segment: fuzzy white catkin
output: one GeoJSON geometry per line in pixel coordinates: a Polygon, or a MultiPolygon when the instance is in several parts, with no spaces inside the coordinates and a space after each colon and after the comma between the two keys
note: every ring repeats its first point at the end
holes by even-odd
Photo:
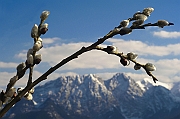
{"type": "MultiPolygon", "coordinates": [[[[32,100],[33,98],[32,94],[27,92],[24,96],[25,99],[28,100],[32,100]]],[[[19,93],[25,88],[21,87],[17,89],[17,93],[19,93]]]]}
{"type": "Polygon", "coordinates": [[[13,84],[18,80],[18,76],[14,76],[14,77],[10,79],[10,83],[13,84]]]}
{"type": "Polygon", "coordinates": [[[134,67],[135,70],[138,70],[142,67],[139,65],[135,64],[134,67]]]}
{"type": "Polygon", "coordinates": [[[44,11],[42,12],[40,17],[42,21],[46,20],[50,13],[49,11],[44,11]]]}
{"type": "Polygon", "coordinates": [[[124,20],[120,22],[120,25],[123,27],[127,27],[129,24],[129,20],[124,20]]]}
{"type": "Polygon", "coordinates": [[[158,27],[163,28],[163,27],[168,25],[170,23],[168,21],[164,20],[158,20],[157,25],[158,23],[158,27]]]}
{"type": "Polygon", "coordinates": [[[126,28],[122,28],[119,32],[120,35],[124,35],[129,34],[133,31],[132,30],[131,28],[124,27],[126,28]]]}
{"type": "Polygon", "coordinates": [[[38,51],[42,48],[42,42],[40,41],[38,41],[34,44],[33,49],[33,50],[37,52],[38,51]]]}
{"type": "Polygon", "coordinates": [[[31,34],[32,39],[33,38],[37,38],[38,36],[38,25],[37,24],[33,24],[35,25],[32,27],[31,34]]]}
{"type": "Polygon", "coordinates": [[[143,24],[144,22],[144,20],[143,19],[139,19],[137,20],[132,23],[134,27],[135,26],[138,26],[143,24]]]}
{"type": "Polygon", "coordinates": [[[131,52],[127,54],[129,60],[134,60],[139,56],[136,54],[131,52]]]}
{"type": "Polygon", "coordinates": [[[34,54],[33,53],[33,49],[29,49],[27,53],[27,59],[29,56],[30,55],[34,54]]]}
{"type": "Polygon", "coordinates": [[[22,71],[26,66],[27,65],[23,62],[21,63],[16,67],[17,71],[18,72],[22,71]]]}
{"type": "Polygon", "coordinates": [[[151,71],[155,71],[156,69],[155,65],[154,65],[151,63],[146,63],[145,68],[147,69],[145,70],[151,71]]]}
{"type": "Polygon", "coordinates": [[[33,65],[33,60],[34,60],[32,55],[29,55],[28,59],[27,57],[27,63],[31,65],[33,65]]]}
{"type": "Polygon", "coordinates": [[[154,8],[150,7],[146,8],[145,7],[142,13],[148,16],[150,16],[150,15],[154,10],[154,8]]]}
{"type": "Polygon", "coordinates": [[[35,59],[42,59],[42,55],[40,54],[36,54],[35,57],[35,59]]]}
{"type": "Polygon", "coordinates": [[[35,90],[34,87],[28,92],[32,94],[33,94],[35,90]]]}
{"type": "Polygon", "coordinates": [[[12,97],[14,94],[16,90],[16,88],[12,87],[6,94],[7,97],[12,97]]]}
{"type": "Polygon", "coordinates": [[[44,28],[48,28],[48,24],[46,23],[45,23],[41,25],[40,30],[44,28]]]}
{"type": "Polygon", "coordinates": [[[41,62],[42,60],[42,55],[40,54],[36,54],[34,58],[35,64],[37,64],[41,62]]]}
{"type": "MultiPolygon", "coordinates": [[[[17,89],[17,93],[21,93],[21,91],[25,88],[21,87],[17,89]]],[[[25,95],[24,96],[28,94],[28,93],[29,92],[25,93],[25,95]]]]}
{"type": "Polygon", "coordinates": [[[26,93],[28,94],[24,95],[24,98],[27,100],[32,100],[33,98],[32,94],[30,93],[26,93]]]}
{"type": "Polygon", "coordinates": [[[39,37],[37,41],[38,41],[42,42],[42,38],[39,37]]]}
{"type": "Polygon", "coordinates": [[[112,52],[117,52],[117,47],[116,46],[112,46],[113,48],[112,52]]]}
{"type": "Polygon", "coordinates": [[[139,20],[140,19],[144,21],[147,20],[148,17],[146,15],[142,14],[137,14],[135,17],[136,20],[139,20]]]}
{"type": "Polygon", "coordinates": [[[19,93],[25,88],[21,87],[17,89],[17,93],[19,93]]]}

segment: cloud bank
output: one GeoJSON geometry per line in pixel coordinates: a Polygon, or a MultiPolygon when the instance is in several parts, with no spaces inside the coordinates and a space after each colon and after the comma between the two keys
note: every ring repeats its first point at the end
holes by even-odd
{"type": "MultiPolygon", "coordinates": [[[[113,38],[108,40],[108,44],[112,44],[118,48],[119,52],[123,52],[125,54],[129,52],[133,52],[138,54],[138,58],[137,61],[144,64],[148,62],[154,63],[158,70],[152,73],[162,82],[168,82],[172,83],[173,82],[180,81],[180,67],[177,65],[180,64],[180,60],[173,57],[179,57],[180,53],[180,44],[169,44],[165,46],[150,45],[141,41],[126,40],[113,38]]],[[[120,72],[124,72],[136,80],[140,80],[144,78],[151,78],[142,69],[138,71],[133,70],[134,63],[127,67],[122,66],[119,62],[120,58],[116,56],[107,54],[107,53],[101,51],[93,50],[94,51],[87,52],[81,55],[77,58],[71,61],[63,66],[47,78],[50,79],[55,79],[60,76],[65,75],[76,75],[80,69],[81,73],[85,72],[85,71],[89,73],[94,72],[105,79],[111,78],[115,73],[120,72]]],[[[88,46],[93,43],[91,42],[65,43],[59,44],[60,38],[46,38],[45,41],[45,46],[37,53],[42,55],[42,62],[48,64],[49,67],[53,66],[65,58],[71,55],[80,49],[84,46],[88,46]]],[[[15,73],[2,72],[1,79],[0,84],[1,88],[3,85],[8,83],[9,79],[15,75],[15,73]]],[[[0,62],[0,67],[6,67],[13,68],[17,66],[17,63],[12,63],[0,62]]],[[[26,54],[27,50],[24,50],[15,56],[21,60],[26,60],[26,54]]],[[[41,68],[35,68],[33,80],[37,78],[42,74],[41,68]]],[[[26,73],[26,76],[20,82],[21,85],[25,85],[28,77],[26,73]]],[[[42,67],[38,65],[34,67],[42,67]]],[[[106,47],[106,44],[101,45],[106,47]]]]}
{"type": "MultiPolygon", "coordinates": [[[[150,62],[155,64],[158,70],[154,73],[160,77],[162,77],[164,81],[169,82],[171,82],[171,78],[177,74],[180,69],[177,67],[180,62],[178,59],[172,58],[170,57],[178,56],[180,53],[180,44],[169,44],[165,46],[150,45],[141,41],[126,40],[120,39],[110,39],[107,41],[111,44],[116,46],[120,52],[124,52],[125,54],[129,52],[134,52],[138,54],[139,55],[138,60],[140,62],[146,64],[144,63],[150,62]],[[165,56],[170,58],[172,59],[164,59],[165,56]],[[152,56],[149,59],[148,56],[152,56]],[[163,73],[163,76],[159,75],[163,73]]],[[[102,70],[106,70],[104,69],[110,70],[115,69],[118,73],[118,71],[122,71],[125,69],[129,69],[131,73],[133,69],[133,65],[130,66],[125,68],[119,63],[119,58],[116,56],[110,55],[104,52],[100,51],[92,50],[94,51],[84,53],[76,59],[68,63],[58,70],[63,71],[67,71],[72,72],[79,69],[89,70],[90,73],[92,69],[94,69],[98,70],[100,74],[102,70]]],[[[43,47],[41,51],[39,53],[43,54],[43,62],[45,62],[49,64],[49,66],[53,66],[63,59],[69,56],[83,47],[92,44],[92,42],[80,42],[78,43],[71,43],[56,45],[51,46],[47,47],[43,47]]],[[[21,54],[17,55],[19,58],[24,59],[26,55],[26,53],[19,53],[21,54]]],[[[177,78],[173,80],[177,82],[177,78]]],[[[143,75],[141,78],[145,77],[143,75]]]]}
{"type": "Polygon", "coordinates": [[[179,38],[180,36],[180,32],[175,31],[171,32],[163,31],[164,30],[160,31],[153,32],[153,35],[161,38],[179,38]]]}

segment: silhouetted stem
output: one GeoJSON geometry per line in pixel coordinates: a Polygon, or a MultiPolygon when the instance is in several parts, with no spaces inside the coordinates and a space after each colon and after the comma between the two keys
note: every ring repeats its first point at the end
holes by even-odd
{"type": "MultiPolygon", "coordinates": [[[[102,43],[109,38],[111,38],[115,35],[120,34],[112,29],[109,33],[102,38],[99,38],[97,42],[94,43],[87,47],[83,47],[79,50],[73,54],[68,57],[64,59],[56,65],[53,67],[52,67],[46,72],[33,82],[32,83],[33,66],[30,67],[30,70],[28,83],[27,85],[22,92],[19,93],[11,102],[6,105],[5,106],[0,112],[0,117],[1,117],[17,102],[24,96],[26,92],[27,92],[36,85],[42,81],[47,79],[48,76],[56,70],[65,64],[72,60],[76,58],[78,58],[78,56],[88,51],[95,49],[104,51],[108,53],[108,54],[112,54],[116,55],[120,57],[124,57],[125,58],[123,55],[123,53],[111,53],[104,50],[104,48],[97,46],[102,43]]],[[[138,64],[145,69],[146,73],[153,78],[154,82],[158,81],[157,80],[155,76],[150,72],[148,72],[144,66],[145,65],[143,65],[139,63],[134,60],[130,60],[133,62],[138,64]]],[[[18,79],[22,78],[28,67],[27,67],[21,71],[18,75],[18,79]]],[[[139,28],[143,27],[150,26],[150,24],[146,24],[143,26],[142,26],[139,28]]],[[[41,21],[39,26],[40,28],[41,24],[45,21],[41,21]]],[[[10,86],[6,89],[10,89],[11,86],[10,86]]],[[[132,29],[138,29],[139,27],[135,28],[132,29]]],[[[34,39],[35,42],[38,39],[34,39]]]]}
{"type": "Polygon", "coordinates": [[[32,65],[29,69],[29,76],[27,85],[30,85],[32,82],[33,68],[33,67],[32,65]]]}
{"type": "MultiPolygon", "coordinates": [[[[128,60],[130,59],[128,59],[123,55],[123,53],[116,52],[112,52],[105,50],[107,49],[99,46],[96,46],[94,49],[100,50],[108,53],[108,54],[112,54],[118,56],[122,58],[122,57],[128,60]]],[[[158,81],[156,77],[151,73],[153,72],[147,71],[148,70],[144,67],[146,66],[140,63],[135,60],[130,60],[132,62],[135,64],[137,64],[143,68],[149,76],[151,76],[155,84],[157,80],[158,81]]]]}
{"type": "Polygon", "coordinates": [[[23,91],[16,96],[11,102],[6,105],[5,106],[0,112],[0,117],[2,117],[10,108],[24,96],[26,92],[27,92],[33,87],[42,81],[48,78],[46,77],[48,76],[53,72],[65,64],[72,60],[76,58],[78,58],[78,56],[84,53],[93,49],[98,45],[102,43],[107,39],[109,39],[106,36],[105,37],[98,39],[98,41],[87,47],[83,47],[79,50],[73,54],[68,57],[64,59],[56,65],[53,67],[52,67],[46,72],[42,75],[36,80],[32,83],[26,86],[23,91]]]}

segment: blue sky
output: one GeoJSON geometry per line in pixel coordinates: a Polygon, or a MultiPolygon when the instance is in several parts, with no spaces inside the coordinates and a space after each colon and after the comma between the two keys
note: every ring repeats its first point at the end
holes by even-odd
{"type": "MultiPolygon", "coordinates": [[[[27,50],[33,46],[33,40],[30,36],[31,29],[35,23],[38,24],[40,20],[40,13],[45,10],[50,10],[50,15],[46,21],[49,25],[49,29],[47,33],[41,37],[43,41],[44,46],[40,52],[43,56],[43,62],[35,67],[34,78],[35,79],[48,69],[49,67],[54,65],[66,57],[78,50],[83,46],[87,46],[94,42],[99,38],[105,35],[122,21],[132,16],[135,12],[140,11],[147,7],[153,7],[154,11],[145,23],[153,23],[160,19],[164,19],[175,24],[174,26],[166,27],[162,29],[157,27],[149,27],[144,30],[134,30],[130,35],[120,36],[116,36],[106,41],[103,45],[115,45],[121,53],[134,52],[138,54],[138,61],[144,63],[151,62],[156,65],[157,69],[154,73],[160,81],[170,83],[180,81],[180,69],[178,66],[180,62],[180,43],[180,35],[179,24],[180,17],[178,14],[180,1],[176,0],[172,1],[166,1],[162,0],[156,1],[147,1],[143,0],[133,1],[126,1],[114,0],[110,1],[106,0],[91,0],[87,1],[81,0],[71,1],[55,0],[51,1],[45,0],[31,0],[24,1],[4,0],[0,0],[0,48],[1,46],[0,55],[1,53],[0,62],[0,88],[2,88],[8,83],[9,79],[15,75],[16,69],[15,69],[18,64],[25,61],[27,50]]],[[[61,75],[80,74],[86,74],[93,73],[108,78],[117,72],[125,72],[133,78],[137,80],[140,80],[148,77],[143,70],[134,72],[132,63],[129,67],[124,67],[119,64],[119,58],[99,51],[93,51],[84,54],[74,61],[67,64],[54,73],[48,78],[49,80],[54,79],[61,75]]],[[[23,86],[27,80],[27,76],[19,81],[17,85],[23,86]]]]}

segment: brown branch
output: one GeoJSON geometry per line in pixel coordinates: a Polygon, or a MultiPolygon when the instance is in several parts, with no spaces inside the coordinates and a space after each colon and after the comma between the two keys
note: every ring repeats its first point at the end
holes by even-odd
{"type": "MultiPolygon", "coordinates": [[[[27,69],[29,68],[29,76],[28,80],[27,85],[26,87],[31,86],[32,82],[33,68],[35,64],[33,61],[33,65],[29,65],[27,62],[27,61],[26,59],[26,64],[25,68],[19,71],[18,70],[17,68],[17,72],[16,76],[19,76],[16,78],[18,79],[13,82],[10,81],[7,86],[5,93],[5,94],[9,92],[8,91],[15,85],[15,83],[25,75],[27,69]]],[[[2,111],[1,109],[0,116],[1,114],[0,118],[1,117],[13,106],[11,104],[14,104],[22,98],[23,95],[24,97],[24,94],[30,90],[31,88],[27,90],[25,90],[26,92],[23,92],[19,94],[16,98],[17,99],[14,99],[10,102],[13,102],[9,105],[6,105],[3,109],[2,111]]],[[[41,35],[40,27],[41,27],[45,20],[46,19],[42,20],[41,18],[40,23],[38,27],[38,35],[35,39],[34,37],[34,45],[38,39],[41,35]]],[[[33,51],[32,56],[33,54],[33,60],[35,57],[36,51],[33,51]]],[[[7,97],[2,97],[5,98],[7,97]]]]}
{"type": "MultiPolygon", "coordinates": [[[[14,86],[17,81],[23,77],[27,69],[29,68],[29,76],[28,80],[27,85],[30,85],[32,82],[33,68],[35,64],[31,65],[33,66],[27,65],[27,61],[26,63],[26,67],[22,70],[19,72],[17,72],[16,76],[18,76],[18,80],[13,83],[9,82],[6,89],[5,94],[14,86]]],[[[40,30],[39,30],[43,23],[44,23],[44,19],[43,21],[41,20],[40,19],[40,23],[38,27],[38,37],[36,38],[34,38],[34,44],[35,44],[37,40],[41,35],[41,34],[40,30]]],[[[37,51],[33,51],[33,55],[32,53],[34,59],[36,52],[37,51]]]]}
{"type": "Polygon", "coordinates": [[[153,72],[148,71],[145,66],[145,65],[140,63],[135,60],[128,59],[125,55],[122,55],[124,54],[117,51],[115,52],[110,51],[112,50],[107,50],[107,48],[99,47],[101,46],[96,46],[94,49],[103,51],[109,54],[112,54],[121,57],[119,58],[124,58],[128,60],[129,60],[135,64],[136,64],[142,67],[149,76],[151,76],[155,84],[157,80],[158,81],[156,77],[151,73],[153,72]]]}
{"type": "MultiPolygon", "coordinates": [[[[149,71],[148,72],[145,66],[145,65],[139,63],[134,60],[127,59],[127,58],[123,53],[115,52],[111,52],[107,50],[104,48],[97,46],[102,43],[109,38],[111,38],[117,34],[124,35],[131,33],[133,29],[145,29],[145,27],[150,26],[152,26],[153,25],[149,23],[139,26],[132,26],[129,28],[124,28],[118,29],[120,28],[116,27],[112,30],[106,35],[102,38],[99,38],[97,42],[94,43],[87,47],[83,47],[79,50],[73,54],[68,57],[64,59],[56,65],[53,67],[52,67],[46,72],[33,82],[32,80],[33,68],[34,65],[32,66],[27,65],[24,69],[19,72],[17,72],[18,80],[23,77],[25,73],[28,68],[30,69],[28,82],[26,87],[9,103],[0,111],[0,117],[1,117],[16,103],[32,88],[39,83],[44,80],[46,80],[49,75],[62,66],[72,60],[76,58],[78,58],[78,56],[84,53],[94,49],[101,50],[106,52],[109,54],[113,54],[119,56],[120,58],[124,58],[128,60],[129,62],[129,60],[134,63],[139,65],[139,66],[143,67],[147,74],[153,78],[154,82],[158,81],[157,80],[155,76],[149,71]]],[[[41,35],[39,28],[40,30],[41,25],[43,24],[45,19],[43,21],[42,18],[38,27],[38,34],[40,38],[40,34],[41,35]]],[[[6,92],[17,82],[15,80],[15,83],[9,83],[7,87],[6,92]]],[[[38,38],[34,38],[34,44],[38,39],[38,38]]],[[[33,56],[34,58],[34,55],[33,56]]]]}
{"type": "Polygon", "coordinates": [[[102,43],[107,39],[109,39],[106,36],[105,37],[98,39],[98,41],[87,47],[83,47],[79,50],[73,54],[68,57],[64,59],[56,65],[53,67],[52,67],[46,72],[42,75],[36,80],[32,83],[26,86],[22,92],[21,92],[9,103],[0,111],[0,117],[2,117],[11,107],[23,97],[26,92],[27,92],[33,87],[42,81],[48,78],[46,77],[48,76],[53,72],[65,64],[72,60],[76,58],[78,58],[78,56],[84,53],[93,49],[98,45],[102,43]]]}
{"type": "Polygon", "coordinates": [[[29,76],[27,85],[30,85],[32,82],[33,68],[33,67],[32,65],[29,69],[29,76]]]}
{"type": "MultiPolygon", "coordinates": [[[[73,54],[68,57],[64,59],[56,65],[53,67],[52,67],[46,72],[37,79],[32,83],[26,86],[22,92],[21,92],[9,103],[0,111],[0,117],[2,117],[10,108],[24,96],[26,92],[27,92],[36,85],[42,81],[47,79],[48,76],[56,70],[65,64],[72,60],[76,58],[78,58],[78,56],[84,53],[94,49],[102,50],[104,49],[98,46],[98,45],[103,43],[103,42],[109,38],[117,34],[113,34],[111,33],[109,34],[108,32],[108,34],[103,37],[104,38],[99,38],[98,41],[97,41],[89,46],[85,47],[83,47],[79,50],[73,54]]],[[[116,55],[120,57],[124,57],[123,54],[124,53],[113,53],[116,55]]],[[[108,54],[114,54],[112,53],[108,52],[110,53],[108,54]]],[[[134,62],[136,61],[131,61],[134,62]]]]}
{"type": "MultiPolygon", "coordinates": [[[[35,63],[34,61],[33,61],[33,65],[29,67],[29,76],[28,80],[27,85],[30,85],[32,82],[33,70],[35,63]]],[[[36,50],[35,52],[34,50],[32,56],[33,54],[33,60],[35,59],[36,50]]]]}

